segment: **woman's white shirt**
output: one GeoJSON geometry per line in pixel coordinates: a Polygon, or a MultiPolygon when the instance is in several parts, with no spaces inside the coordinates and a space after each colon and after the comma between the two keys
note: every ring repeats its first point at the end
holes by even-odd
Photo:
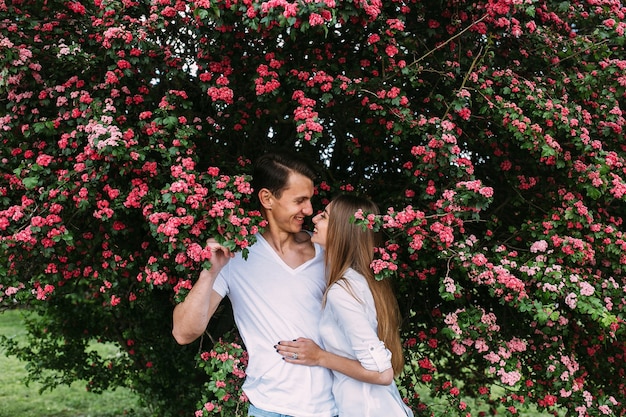
{"type": "MultiPolygon", "coordinates": [[[[344,276],[345,280],[335,284],[329,289],[325,306],[320,324],[320,331],[324,347],[327,351],[345,357],[358,360],[365,369],[382,372],[391,367],[391,353],[377,335],[377,322],[375,304],[365,277],[350,268],[344,276]]],[[[334,372],[333,393],[340,417],[405,417],[414,415],[403,402],[394,381],[386,386],[361,382],[338,372],[334,372]]]]}

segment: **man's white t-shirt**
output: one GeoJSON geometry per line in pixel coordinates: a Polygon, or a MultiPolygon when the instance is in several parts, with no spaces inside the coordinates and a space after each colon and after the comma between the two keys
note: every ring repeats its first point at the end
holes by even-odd
{"type": "Polygon", "coordinates": [[[322,309],[322,299],[326,283],[324,269],[323,250],[315,243],[315,257],[294,269],[287,265],[262,236],[258,235],[256,243],[249,248],[248,260],[244,260],[239,252],[223,269],[214,284],[214,290],[222,296],[228,296],[232,304],[235,321],[250,356],[243,388],[251,403],[263,410],[299,417],[331,417],[337,414],[332,392],[332,374],[330,370],[317,366],[312,367],[286,363],[274,347],[280,340],[293,340],[299,337],[309,338],[321,345],[319,326],[322,309]]]}

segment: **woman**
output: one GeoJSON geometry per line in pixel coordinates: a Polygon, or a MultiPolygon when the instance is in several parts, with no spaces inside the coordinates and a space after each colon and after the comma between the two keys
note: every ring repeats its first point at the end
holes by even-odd
{"type": "Polygon", "coordinates": [[[318,365],[334,370],[333,393],[339,412],[339,417],[405,417],[414,415],[403,402],[393,379],[402,370],[404,362],[399,332],[399,314],[397,302],[388,281],[377,281],[371,268],[376,243],[376,233],[350,221],[357,211],[378,214],[377,206],[369,200],[351,195],[342,195],[333,200],[322,212],[313,218],[315,226],[312,241],[325,247],[325,259],[328,285],[323,300],[324,307],[320,324],[320,331],[325,351],[321,349],[310,340],[301,338],[291,342],[282,341],[275,347],[288,363],[313,366],[318,365]]]}

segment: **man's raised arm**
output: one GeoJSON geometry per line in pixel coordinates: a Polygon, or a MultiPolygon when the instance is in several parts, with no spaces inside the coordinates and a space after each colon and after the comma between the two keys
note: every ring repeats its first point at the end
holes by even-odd
{"type": "Polygon", "coordinates": [[[172,333],[176,341],[180,344],[187,344],[192,342],[202,335],[221,301],[223,297],[213,290],[213,285],[220,271],[228,262],[233,255],[228,249],[218,244],[211,238],[207,244],[211,249],[211,261],[212,267],[208,270],[203,270],[198,279],[184,300],[175,307],[173,314],[173,328],[172,333]]]}

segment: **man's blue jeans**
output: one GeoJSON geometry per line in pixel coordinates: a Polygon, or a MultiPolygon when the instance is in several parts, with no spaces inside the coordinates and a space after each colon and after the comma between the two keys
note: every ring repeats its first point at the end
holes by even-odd
{"type": "Polygon", "coordinates": [[[292,416],[266,411],[260,409],[251,404],[249,406],[248,413],[248,417],[292,417],[292,416]]]}
{"type": "Polygon", "coordinates": [[[251,404],[249,406],[248,412],[248,416],[251,417],[293,417],[287,415],[266,411],[260,409],[251,404]]]}

